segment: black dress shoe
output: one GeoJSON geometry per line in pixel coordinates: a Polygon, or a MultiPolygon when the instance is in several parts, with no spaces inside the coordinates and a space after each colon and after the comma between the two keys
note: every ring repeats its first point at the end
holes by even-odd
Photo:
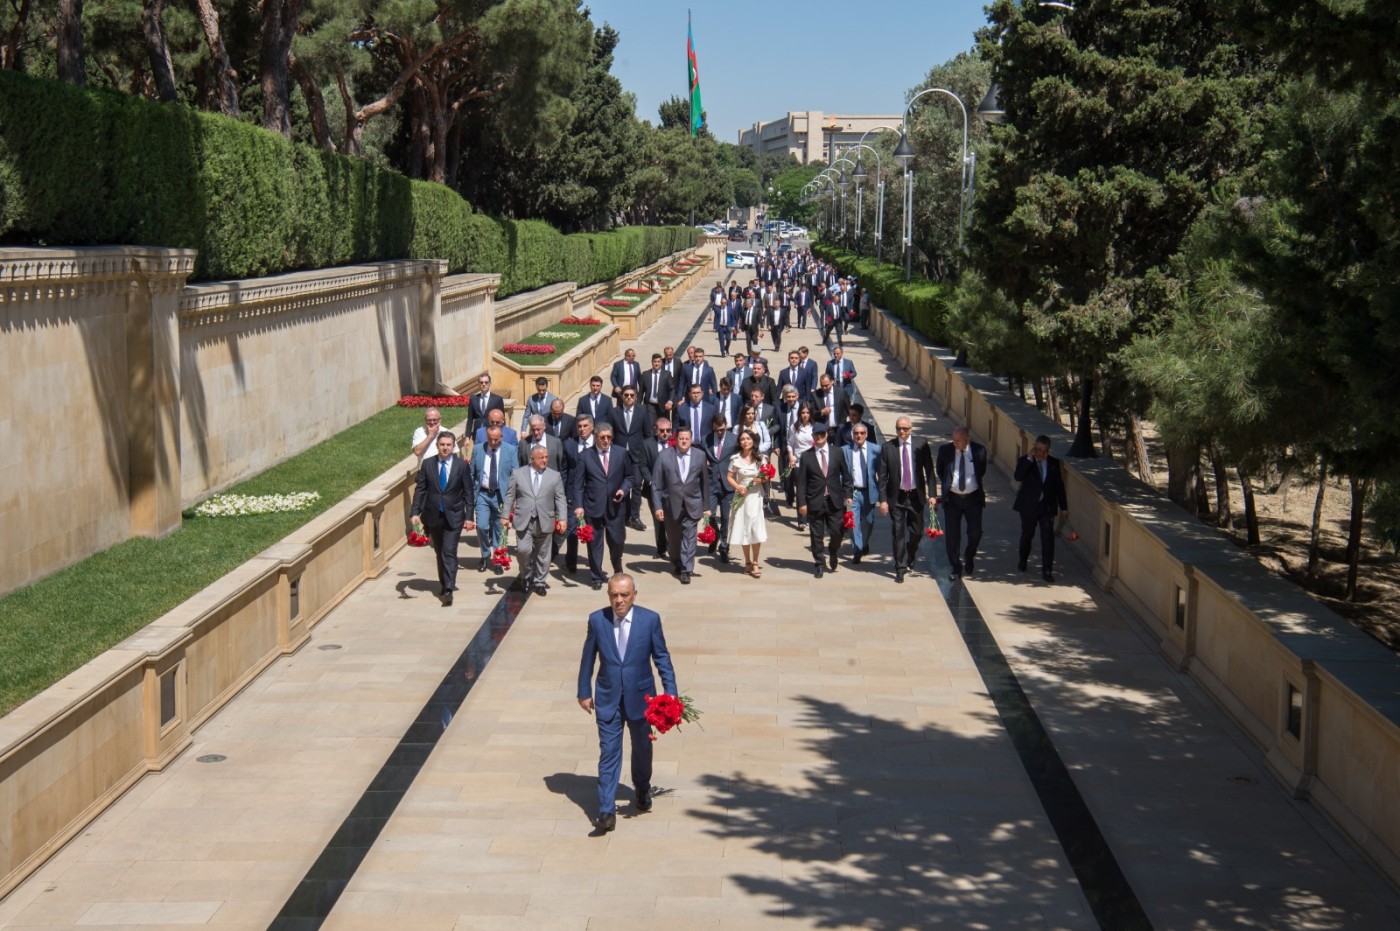
{"type": "Polygon", "coordinates": [[[691,584],[691,573],[683,571],[680,574],[680,580],[681,584],[686,585],[691,584]]]}
{"type": "Polygon", "coordinates": [[[653,806],[653,802],[650,791],[648,790],[637,793],[635,808],[640,812],[645,813],[651,811],[653,806]]]}
{"type": "Polygon", "coordinates": [[[833,555],[829,557],[828,566],[829,571],[836,572],[838,567],[838,563],[837,556],[833,555]]]}
{"type": "Polygon", "coordinates": [[[664,559],[667,558],[667,550],[662,548],[658,548],[656,552],[657,559],[658,558],[664,559]]]}
{"type": "Polygon", "coordinates": [[[442,599],[442,607],[449,607],[453,605],[453,596],[452,592],[447,592],[442,599]]]}
{"type": "Polygon", "coordinates": [[[862,555],[860,553],[856,553],[852,558],[852,564],[857,565],[861,564],[862,559],[862,555]]]}
{"type": "Polygon", "coordinates": [[[593,591],[598,591],[602,589],[604,583],[597,581],[592,581],[591,586],[593,591]]]}
{"type": "Polygon", "coordinates": [[[721,550],[718,555],[718,560],[722,563],[726,564],[730,562],[729,554],[727,550],[721,550]]]}
{"type": "Polygon", "coordinates": [[[824,567],[822,564],[818,563],[815,568],[815,578],[819,579],[823,577],[824,573],[824,567]]]}
{"type": "Polygon", "coordinates": [[[488,567],[488,563],[484,560],[478,565],[477,570],[479,573],[483,573],[487,571],[488,567]]]}
{"type": "Polygon", "coordinates": [[[578,573],[578,564],[566,564],[566,570],[570,575],[578,573]]]}
{"type": "Polygon", "coordinates": [[[1047,570],[1042,572],[1042,579],[1048,583],[1055,583],[1055,578],[1052,572],[1047,570]]]}
{"type": "Polygon", "coordinates": [[[533,590],[535,594],[544,597],[547,593],[547,587],[543,584],[538,584],[534,586],[533,590]]]}
{"type": "Polygon", "coordinates": [[[962,572],[960,566],[953,566],[950,572],[950,579],[954,581],[960,580],[962,576],[962,572]]]}
{"type": "Polygon", "coordinates": [[[503,567],[496,564],[493,568],[494,574],[499,575],[503,574],[503,567]]]}
{"type": "Polygon", "coordinates": [[[711,555],[715,555],[717,551],[717,543],[710,543],[707,548],[707,552],[711,555]]]}
{"type": "Polygon", "coordinates": [[[1020,560],[1017,565],[1019,571],[1023,572],[1027,571],[1028,566],[1026,560],[1020,560]]]}
{"type": "Polygon", "coordinates": [[[508,591],[519,592],[528,591],[528,586],[524,579],[518,577],[512,581],[508,587],[508,591]]]}
{"type": "Polygon", "coordinates": [[[632,529],[640,531],[646,530],[646,526],[639,518],[629,521],[628,526],[632,529]]]}
{"type": "Polygon", "coordinates": [[[797,532],[802,532],[807,530],[807,524],[803,522],[799,522],[796,527],[797,532]]]}
{"type": "Polygon", "coordinates": [[[616,824],[616,817],[615,813],[601,813],[595,823],[596,826],[599,831],[605,833],[615,830],[616,824]]]}
{"type": "Polygon", "coordinates": [[[905,580],[905,571],[902,569],[898,569],[896,572],[895,579],[896,583],[900,583],[902,584],[905,580]]]}
{"type": "Polygon", "coordinates": [[[970,557],[965,559],[964,564],[964,570],[966,574],[970,576],[974,573],[974,559],[970,557]]]}

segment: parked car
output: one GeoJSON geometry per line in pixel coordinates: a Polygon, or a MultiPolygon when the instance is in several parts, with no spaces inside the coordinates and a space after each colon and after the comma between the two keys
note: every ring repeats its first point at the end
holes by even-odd
{"type": "Polygon", "coordinates": [[[707,234],[710,235],[720,235],[721,231],[718,227],[711,225],[706,225],[699,228],[707,234]]]}
{"type": "Polygon", "coordinates": [[[726,268],[755,268],[757,261],[757,253],[750,250],[737,250],[726,253],[726,268]]]}
{"type": "Polygon", "coordinates": [[[777,255],[781,255],[785,253],[793,251],[793,247],[789,242],[779,243],[776,252],[777,255]]]}
{"type": "Polygon", "coordinates": [[[730,231],[728,235],[728,240],[732,242],[744,242],[748,239],[746,233],[742,230],[736,228],[730,231]]]}

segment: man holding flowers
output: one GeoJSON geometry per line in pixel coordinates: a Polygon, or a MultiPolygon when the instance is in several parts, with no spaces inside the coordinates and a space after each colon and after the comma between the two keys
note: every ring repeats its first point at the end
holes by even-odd
{"type": "Polygon", "coordinates": [[[462,531],[475,527],[467,518],[468,471],[464,462],[454,455],[455,437],[450,431],[439,431],[436,437],[437,455],[426,458],[421,464],[417,474],[411,521],[416,531],[426,527],[435,555],[438,569],[439,591],[444,607],[451,606],[456,588],[457,551],[462,531]]]}
{"type": "Polygon", "coordinates": [[[589,616],[579,672],[577,699],[584,712],[596,715],[600,750],[598,781],[599,813],[594,825],[604,834],[616,828],[616,794],[620,780],[624,723],[632,737],[631,777],[636,794],[635,809],[641,814],[651,810],[652,743],[646,714],[647,698],[657,694],[652,666],[661,677],[665,695],[679,695],[658,613],[634,604],[637,592],[632,576],[618,572],[608,580],[609,607],[594,612],[589,616]]]}

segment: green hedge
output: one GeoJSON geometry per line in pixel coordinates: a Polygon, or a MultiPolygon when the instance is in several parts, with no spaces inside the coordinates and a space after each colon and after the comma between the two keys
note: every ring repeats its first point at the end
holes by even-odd
{"type": "Polygon", "coordinates": [[[873,258],[860,256],[827,243],[812,243],[812,250],[815,255],[836,265],[841,271],[856,274],[861,287],[869,293],[874,303],[887,310],[925,336],[939,343],[948,343],[946,326],[948,302],[952,294],[952,286],[918,277],[905,284],[903,267],[888,263],[878,265],[873,258]]]}
{"type": "Polygon", "coordinates": [[[441,185],[411,180],[360,160],[294,144],[258,127],[182,106],[160,104],[112,91],[89,91],[8,71],[0,73],[0,242],[48,245],[144,244],[198,249],[195,279],[245,278],[303,269],[399,258],[446,259],[449,271],[500,273],[502,296],[568,279],[587,284],[608,280],[695,244],[697,231],[688,227],[630,228],[607,233],[563,235],[543,221],[496,220],[477,214],[457,193],[441,185]]]}

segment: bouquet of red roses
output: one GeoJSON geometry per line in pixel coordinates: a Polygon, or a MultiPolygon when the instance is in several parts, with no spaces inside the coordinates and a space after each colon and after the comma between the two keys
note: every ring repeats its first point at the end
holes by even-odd
{"type": "Polygon", "coordinates": [[[944,532],[938,519],[936,511],[933,507],[928,508],[928,520],[925,533],[927,538],[934,539],[944,536],[944,532]]]}
{"type": "Polygon", "coordinates": [[[702,518],[698,525],[697,536],[697,542],[702,545],[708,546],[717,542],[717,533],[712,524],[711,518],[707,516],[702,518]]]}
{"type": "Polygon", "coordinates": [[[701,713],[693,707],[693,703],[688,696],[674,696],[664,694],[656,696],[646,696],[646,704],[645,719],[654,731],[649,735],[651,740],[655,741],[658,733],[663,734],[667,732],[673,727],[679,728],[682,723],[697,723],[701,713]]]}
{"type": "Polygon", "coordinates": [[[407,536],[407,544],[412,547],[424,547],[429,545],[430,539],[427,535],[415,529],[410,531],[407,536]]]}
{"type": "Polygon", "coordinates": [[[846,530],[852,530],[855,526],[855,515],[852,509],[847,509],[845,512],[843,517],[842,528],[846,530]]]}
{"type": "Polygon", "coordinates": [[[766,479],[770,481],[777,476],[777,468],[770,463],[764,463],[759,470],[761,475],[766,479]]]}
{"type": "Polygon", "coordinates": [[[590,543],[594,538],[594,530],[589,524],[581,523],[575,528],[575,535],[580,543],[590,543]]]}
{"type": "Polygon", "coordinates": [[[491,559],[492,564],[506,570],[511,569],[511,558],[508,549],[504,546],[493,549],[491,559]]]}

